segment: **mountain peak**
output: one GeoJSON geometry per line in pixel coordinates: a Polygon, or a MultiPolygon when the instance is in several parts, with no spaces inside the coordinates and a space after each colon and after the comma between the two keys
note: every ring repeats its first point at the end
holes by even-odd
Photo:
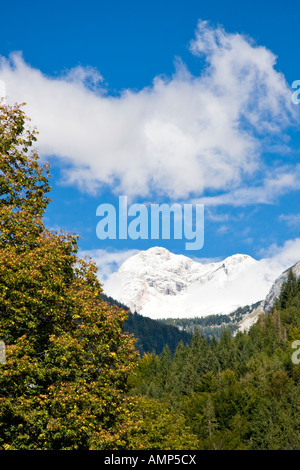
{"type": "Polygon", "coordinates": [[[141,253],[145,253],[151,255],[159,255],[157,256],[165,255],[169,255],[170,253],[170,251],[163,247],[155,246],[156,247],[152,247],[147,250],[140,252],[141,253]]]}
{"type": "Polygon", "coordinates": [[[263,298],[262,287],[268,290],[270,286],[265,287],[265,283],[254,272],[258,262],[248,255],[242,254],[237,254],[227,257],[222,261],[205,264],[183,255],[175,254],[162,247],[156,246],[131,256],[123,263],[117,272],[112,275],[104,287],[107,294],[126,305],[132,310],[151,318],[182,317],[205,316],[210,314],[229,313],[238,307],[253,303],[263,298]],[[260,288],[249,288],[249,282],[243,280],[250,274],[260,288]]]}

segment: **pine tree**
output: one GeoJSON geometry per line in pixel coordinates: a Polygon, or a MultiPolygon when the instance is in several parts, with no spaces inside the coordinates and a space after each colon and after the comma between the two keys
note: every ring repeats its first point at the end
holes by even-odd
{"type": "Polygon", "coordinates": [[[298,286],[297,279],[292,269],[293,268],[289,269],[288,274],[286,281],[283,282],[280,293],[279,297],[276,303],[276,307],[279,308],[283,309],[288,307],[293,299],[296,295],[298,291],[298,286]]]}
{"type": "Polygon", "coordinates": [[[158,380],[161,391],[162,395],[167,387],[168,388],[170,384],[170,373],[172,362],[172,355],[170,349],[168,345],[167,344],[164,348],[160,357],[158,374],[158,380]]]}
{"type": "Polygon", "coordinates": [[[213,438],[218,428],[218,423],[215,416],[215,412],[214,405],[210,396],[209,396],[207,400],[204,412],[206,427],[208,438],[210,442],[213,442],[213,438]]]}

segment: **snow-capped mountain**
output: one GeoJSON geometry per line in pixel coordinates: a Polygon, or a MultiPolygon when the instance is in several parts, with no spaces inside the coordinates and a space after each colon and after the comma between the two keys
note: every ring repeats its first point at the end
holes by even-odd
{"type": "Polygon", "coordinates": [[[265,298],[274,280],[273,274],[261,266],[260,262],[247,255],[239,254],[228,257],[222,261],[204,264],[182,255],[176,255],[161,247],[154,247],[130,257],[121,266],[117,272],[113,274],[104,286],[106,294],[127,305],[130,309],[150,318],[184,318],[231,312],[241,306],[249,305],[265,298]]]}

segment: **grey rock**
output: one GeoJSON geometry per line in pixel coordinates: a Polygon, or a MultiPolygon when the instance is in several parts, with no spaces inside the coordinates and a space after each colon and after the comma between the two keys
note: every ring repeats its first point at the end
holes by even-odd
{"type": "Polygon", "coordinates": [[[293,272],[298,279],[300,276],[300,261],[294,265],[290,268],[285,271],[276,279],[269,292],[263,303],[263,311],[266,312],[270,311],[271,309],[274,305],[277,298],[279,297],[282,285],[287,279],[288,275],[289,269],[292,269],[293,272]]]}

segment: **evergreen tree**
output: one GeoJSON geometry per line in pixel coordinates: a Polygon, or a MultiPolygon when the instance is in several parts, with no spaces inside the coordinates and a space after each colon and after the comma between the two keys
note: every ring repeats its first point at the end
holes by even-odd
{"type": "Polygon", "coordinates": [[[283,282],[281,289],[281,291],[278,299],[276,303],[277,308],[281,308],[284,309],[290,306],[291,302],[294,298],[296,295],[298,291],[298,286],[297,279],[291,267],[288,272],[287,280],[283,282]]]}
{"type": "MultiPolygon", "coordinates": [[[[209,342],[196,331],[189,347],[180,344],[171,362],[168,381],[161,395],[163,406],[184,417],[186,425],[199,440],[198,449],[247,450],[267,449],[286,450],[300,450],[300,430],[299,398],[300,366],[291,360],[295,350],[292,346],[295,340],[300,340],[300,303],[298,285],[293,275],[289,273],[287,280],[283,285],[280,297],[282,301],[270,313],[262,314],[248,332],[238,333],[233,337],[227,329],[218,341],[215,337],[209,342]]],[[[160,373],[152,368],[153,375],[141,376],[138,380],[156,384],[160,373]]],[[[170,356],[165,353],[163,362],[170,362],[170,356]]],[[[137,387],[135,391],[141,393],[141,388],[137,387]]]]}

